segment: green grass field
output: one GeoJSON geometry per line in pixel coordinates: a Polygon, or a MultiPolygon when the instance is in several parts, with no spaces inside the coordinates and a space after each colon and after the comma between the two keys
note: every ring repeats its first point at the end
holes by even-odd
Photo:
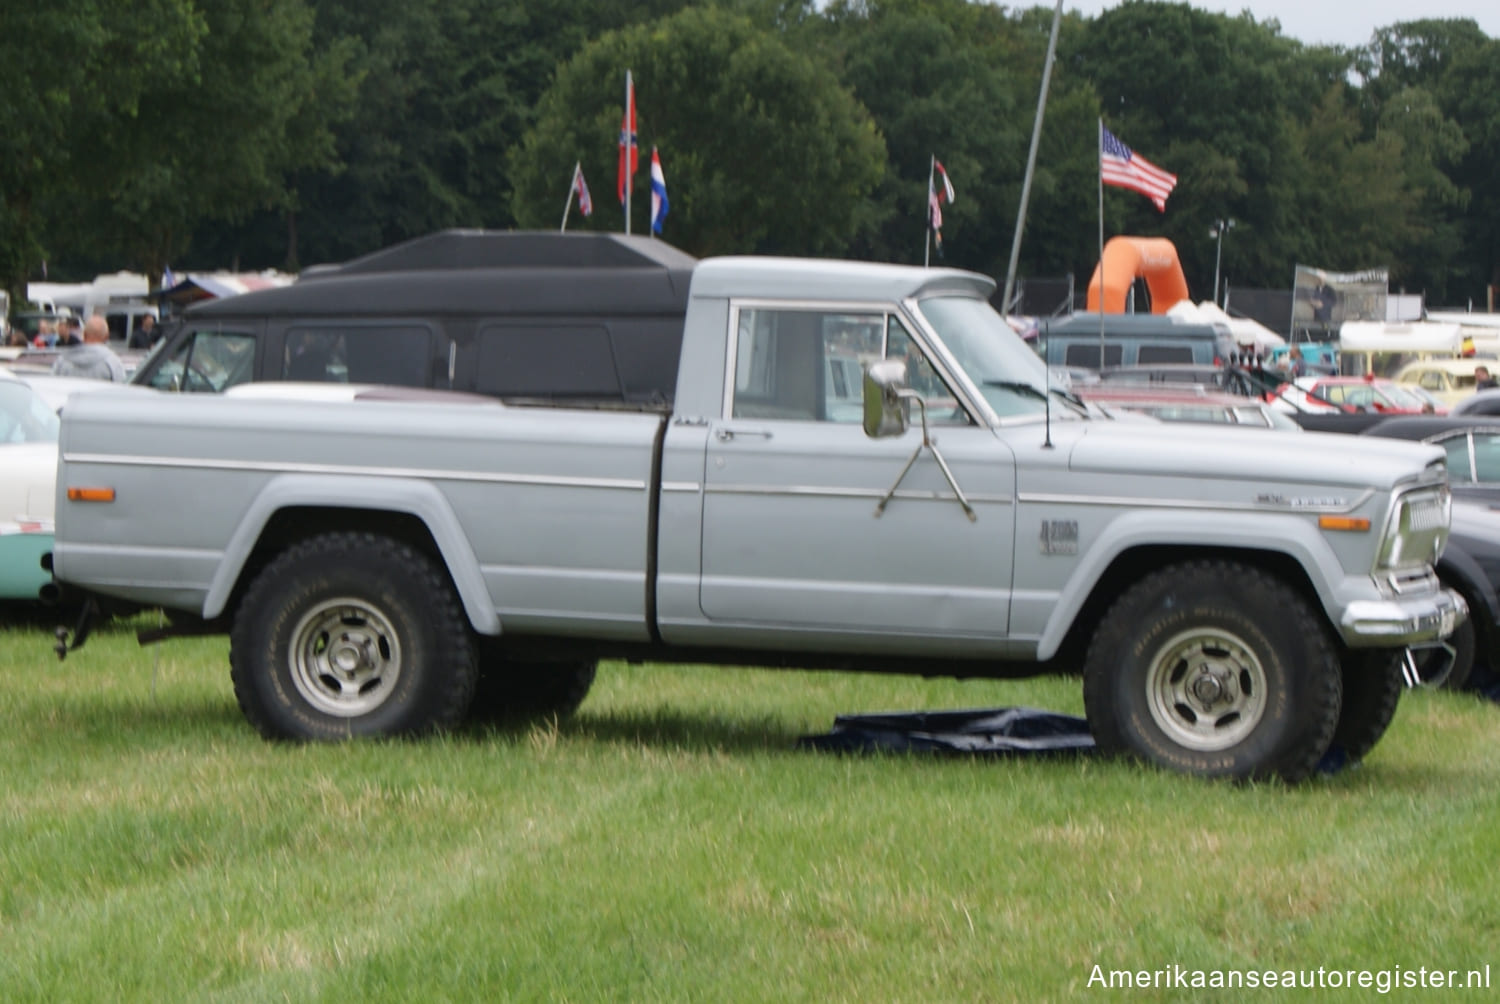
{"type": "MultiPolygon", "coordinates": [[[[608,664],[576,719],[515,733],[475,730],[424,742],[302,746],[266,744],[241,719],[230,688],[224,639],[192,639],[139,649],[128,624],[106,629],[60,664],[38,627],[0,630],[0,1001],[212,1000],[1025,1001],[1074,999],[1370,999],[1385,982],[1479,969],[1500,985],[1500,708],[1469,696],[1408,693],[1390,733],[1360,768],[1295,787],[1222,785],[1091,758],[1016,760],[830,755],[795,750],[797,736],[827,730],[838,712],[1015,705],[1082,713],[1078,681],[958,682],[891,677],[608,664]],[[1354,989],[1191,990],[1175,983],[1270,971],[1354,989]],[[1163,986],[1129,991],[1100,985],[1110,970],[1151,971],[1163,986]]],[[[1415,989],[1390,995],[1493,1000],[1495,989],[1415,989]]]]}

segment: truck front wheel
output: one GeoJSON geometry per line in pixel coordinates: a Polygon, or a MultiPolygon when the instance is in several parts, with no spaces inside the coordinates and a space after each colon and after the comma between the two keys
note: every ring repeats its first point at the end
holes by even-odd
{"type": "Polygon", "coordinates": [[[477,662],[474,640],[452,585],[431,559],[409,546],[373,533],[335,533],[304,540],[274,559],[254,580],[240,605],[231,633],[231,673],[238,702],[247,719],[268,739],[320,740],[416,734],[457,725],[473,694],[477,662]]]}
{"type": "Polygon", "coordinates": [[[1337,653],[1321,621],[1303,598],[1282,581],[1254,567],[1219,561],[1186,563],[1156,571],[1129,588],[1106,613],[1090,645],[1084,669],[1084,694],[1089,726],[1100,749],[1106,753],[1129,754],[1164,767],[1207,777],[1300,780],[1312,771],[1329,745],[1340,713],[1341,679],[1337,653]]]}

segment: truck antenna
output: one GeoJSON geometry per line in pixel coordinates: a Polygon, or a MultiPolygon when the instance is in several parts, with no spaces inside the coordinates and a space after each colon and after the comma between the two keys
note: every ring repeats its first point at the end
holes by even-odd
{"type": "MultiPolygon", "coordinates": [[[[1050,348],[1050,339],[1046,339],[1043,344],[1044,372],[1044,389],[1045,428],[1043,449],[1052,449],[1053,445],[1050,435],[1050,406],[1052,386],[1052,368],[1050,348]]],[[[1044,337],[1039,324],[1038,337],[1044,337]]]]}

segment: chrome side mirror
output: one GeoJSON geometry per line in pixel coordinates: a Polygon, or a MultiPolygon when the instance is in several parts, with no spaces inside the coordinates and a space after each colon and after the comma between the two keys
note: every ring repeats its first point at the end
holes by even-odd
{"type": "Polygon", "coordinates": [[[867,364],[864,372],[862,402],[863,406],[863,428],[866,435],[872,438],[890,438],[904,435],[910,425],[910,397],[902,394],[907,388],[906,362],[898,359],[884,359],[867,364]]]}

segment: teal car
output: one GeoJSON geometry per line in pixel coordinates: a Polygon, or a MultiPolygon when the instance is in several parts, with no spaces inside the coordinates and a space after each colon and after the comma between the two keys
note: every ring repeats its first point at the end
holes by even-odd
{"type": "Polygon", "coordinates": [[[54,407],[26,383],[0,367],[0,601],[37,600],[39,589],[51,579],[40,565],[41,555],[52,547],[59,420],[54,407]]]}

